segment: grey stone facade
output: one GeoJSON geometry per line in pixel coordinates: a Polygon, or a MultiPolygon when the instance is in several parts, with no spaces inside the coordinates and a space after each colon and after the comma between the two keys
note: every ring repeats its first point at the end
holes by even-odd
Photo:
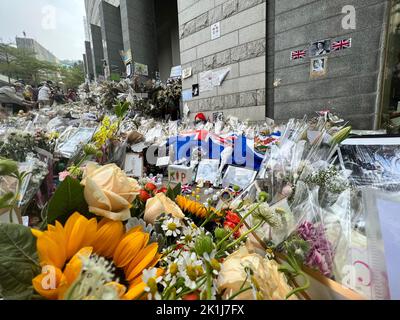
{"type": "Polygon", "coordinates": [[[104,58],[102,35],[101,27],[91,24],[90,26],[92,42],[92,52],[93,66],[95,79],[97,79],[97,76],[102,75],[104,76],[103,62],[102,61],[104,58]]]}
{"type": "Polygon", "coordinates": [[[119,7],[116,7],[108,3],[103,1],[100,6],[101,25],[103,46],[104,58],[107,62],[108,66],[110,69],[110,73],[114,72],[119,74],[125,71],[125,67],[121,58],[120,54],[120,50],[124,49],[122,34],[121,19],[121,15],[119,7]]]}
{"type": "Polygon", "coordinates": [[[94,78],[93,59],[93,55],[91,47],[91,43],[89,41],[85,41],[85,57],[86,73],[87,77],[89,80],[93,80],[94,78]]]}
{"type": "Polygon", "coordinates": [[[285,120],[291,117],[301,117],[305,114],[314,115],[317,110],[331,109],[340,114],[356,128],[361,129],[371,129],[376,127],[379,116],[381,74],[383,70],[383,64],[388,4],[387,0],[316,0],[269,0],[268,5],[268,59],[267,112],[269,116],[277,120],[285,120]],[[315,41],[323,39],[340,40],[346,38],[352,38],[352,48],[336,52],[331,52],[328,56],[328,70],[327,75],[320,79],[310,80],[310,58],[290,61],[290,55],[291,51],[305,48],[315,41]],[[356,10],[356,30],[345,30],[342,26],[343,13],[342,8],[349,4],[354,6],[356,10]],[[274,88],[273,83],[278,80],[280,84],[274,88]]]}
{"type": "Polygon", "coordinates": [[[156,71],[158,66],[157,58],[157,38],[155,20],[155,16],[154,1],[130,0],[121,0],[121,15],[123,40],[125,49],[130,48],[132,51],[134,61],[148,66],[150,76],[154,77],[156,71]]]}
{"type": "Polygon", "coordinates": [[[193,118],[197,112],[203,112],[210,117],[213,112],[222,111],[226,115],[234,115],[243,119],[260,120],[265,119],[266,67],[266,0],[201,0],[197,1],[187,0],[178,0],[181,58],[182,68],[192,67],[193,76],[183,81],[183,90],[191,89],[193,84],[199,83],[199,74],[204,71],[230,68],[230,72],[222,85],[210,91],[203,92],[198,96],[187,102],[193,118]],[[220,39],[211,40],[211,25],[220,21],[221,33],[220,39]]]}

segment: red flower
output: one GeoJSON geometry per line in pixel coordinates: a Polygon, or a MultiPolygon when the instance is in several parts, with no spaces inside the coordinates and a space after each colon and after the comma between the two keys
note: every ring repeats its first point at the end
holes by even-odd
{"type": "Polygon", "coordinates": [[[167,189],[168,188],[164,187],[160,189],[155,193],[166,193],[167,191],[167,189]]]}
{"type": "Polygon", "coordinates": [[[228,211],[226,217],[226,221],[228,221],[234,223],[235,225],[239,224],[241,219],[239,217],[237,214],[232,212],[233,211],[228,211]]]}
{"type": "Polygon", "coordinates": [[[146,191],[144,190],[140,190],[139,195],[139,199],[143,202],[147,202],[147,200],[151,198],[150,194],[146,191]]]}
{"type": "Polygon", "coordinates": [[[235,224],[230,221],[225,221],[224,224],[224,228],[232,230],[233,229],[236,227],[236,224],[235,224]]]}
{"type": "Polygon", "coordinates": [[[191,301],[195,300],[199,300],[199,294],[196,292],[192,293],[186,295],[182,297],[182,300],[191,301]]]}
{"type": "Polygon", "coordinates": [[[144,190],[151,191],[149,192],[156,190],[157,188],[155,184],[149,182],[149,183],[146,184],[144,188],[146,189],[144,190]]]}

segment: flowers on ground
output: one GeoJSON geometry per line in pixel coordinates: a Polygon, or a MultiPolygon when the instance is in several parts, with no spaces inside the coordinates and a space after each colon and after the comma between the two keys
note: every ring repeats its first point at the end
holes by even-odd
{"type": "Polygon", "coordinates": [[[84,192],[85,198],[89,206],[89,211],[95,214],[115,221],[119,220],[124,221],[130,218],[130,210],[132,202],[139,193],[139,186],[136,180],[128,177],[126,175],[119,167],[114,164],[110,164],[103,166],[99,166],[93,163],[89,163],[87,166],[81,183],[85,188],[84,192]]]}
{"type": "Polygon", "coordinates": [[[32,230],[37,239],[37,247],[40,263],[46,272],[39,275],[32,280],[34,289],[41,295],[49,299],[63,299],[65,293],[78,278],[81,273],[83,265],[82,258],[89,258],[93,253],[113,262],[119,273],[125,275],[121,282],[127,285],[127,288],[121,284],[117,285],[122,299],[137,299],[144,293],[146,285],[141,279],[143,270],[152,268],[159,262],[158,243],[149,243],[149,234],[142,231],[140,226],[125,232],[122,222],[103,218],[99,223],[94,219],[89,220],[78,213],[74,213],[63,226],[58,222],[53,226],[48,224],[48,229],[44,232],[32,230]],[[45,286],[49,271],[54,270],[54,286],[45,286]]]}
{"type": "MultiPolygon", "coordinates": [[[[288,284],[285,275],[278,270],[279,266],[275,261],[264,258],[257,254],[251,254],[245,247],[241,247],[238,251],[228,256],[222,264],[217,281],[218,290],[224,299],[228,299],[236,294],[235,299],[248,300],[284,300],[287,295],[293,290],[288,284]],[[238,294],[241,290],[242,292],[238,294]]],[[[290,299],[296,299],[294,295],[290,299]]]]}
{"type": "Polygon", "coordinates": [[[148,223],[154,224],[156,220],[160,215],[164,214],[170,214],[174,217],[180,219],[184,218],[184,215],[182,211],[175,202],[174,202],[163,193],[158,193],[152,198],[147,201],[144,216],[144,220],[148,223]]]}

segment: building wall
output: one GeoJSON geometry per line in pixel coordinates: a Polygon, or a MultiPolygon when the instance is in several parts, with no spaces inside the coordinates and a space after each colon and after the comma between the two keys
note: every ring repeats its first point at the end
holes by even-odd
{"type": "Polygon", "coordinates": [[[35,40],[30,38],[22,38],[16,37],[16,43],[18,48],[26,49],[35,54],[35,57],[39,60],[45,61],[53,63],[58,63],[59,61],[52,53],[41,45],[35,40]]]}
{"type": "Polygon", "coordinates": [[[109,67],[111,72],[115,72],[119,74],[125,71],[124,65],[120,55],[120,50],[124,50],[123,43],[121,23],[121,16],[120,9],[104,1],[102,1],[100,11],[101,25],[103,45],[104,57],[109,67]]]}
{"type": "Polygon", "coordinates": [[[94,78],[93,59],[93,54],[91,48],[91,44],[89,41],[85,41],[85,62],[87,71],[86,75],[89,80],[93,80],[94,78]]]}
{"type": "Polygon", "coordinates": [[[177,6],[177,0],[155,0],[156,24],[157,40],[158,62],[158,67],[160,72],[160,76],[163,81],[166,81],[170,76],[171,68],[180,65],[179,29],[178,25],[177,6]]]}
{"type": "Polygon", "coordinates": [[[230,72],[221,87],[216,87],[211,91],[205,92],[187,103],[191,112],[192,117],[198,112],[203,112],[208,115],[221,110],[225,116],[232,114],[243,119],[260,120],[265,119],[266,113],[265,93],[266,85],[266,27],[267,11],[265,0],[178,0],[178,8],[180,35],[181,61],[183,68],[192,67],[193,76],[183,81],[183,89],[191,89],[193,84],[199,83],[199,73],[204,71],[230,67],[230,72]],[[211,41],[211,25],[220,21],[221,29],[221,37],[211,41]]]}
{"type": "Polygon", "coordinates": [[[363,129],[372,129],[376,124],[379,114],[381,76],[383,68],[382,62],[384,53],[388,0],[316,0],[274,0],[269,2],[270,9],[274,8],[274,17],[269,18],[269,25],[273,25],[269,33],[268,53],[273,46],[273,59],[268,59],[268,63],[272,62],[273,71],[269,69],[268,86],[268,94],[274,91],[273,101],[273,117],[277,120],[285,120],[291,117],[301,117],[305,114],[314,115],[317,110],[331,109],[339,113],[356,128],[363,129]],[[337,52],[333,52],[328,55],[328,71],[325,77],[314,80],[310,80],[310,57],[300,60],[290,61],[290,51],[307,48],[312,42],[323,39],[339,40],[344,38],[352,38],[352,48],[337,52]],[[346,30],[342,28],[342,7],[350,4],[356,7],[356,30],[346,30]],[[273,89],[274,80],[280,80],[280,84],[273,89]]]}
{"type": "Polygon", "coordinates": [[[148,66],[150,77],[154,78],[155,72],[158,68],[157,45],[156,39],[157,39],[155,20],[155,16],[154,1],[146,0],[121,0],[120,4],[123,40],[124,44],[124,50],[132,49],[133,59],[135,62],[144,64],[148,66]]]}
{"type": "Polygon", "coordinates": [[[102,37],[102,33],[101,28],[102,27],[91,24],[90,26],[91,32],[91,41],[92,59],[95,78],[96,80],[99,75],[104,75],[103,63],[102,60],[104,59],[104,55],[102,37]]]}

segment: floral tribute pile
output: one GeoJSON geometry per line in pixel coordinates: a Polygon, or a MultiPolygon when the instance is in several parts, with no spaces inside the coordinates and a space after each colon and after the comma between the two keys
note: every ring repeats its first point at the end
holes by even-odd
{"type": "Polygon", "coordinates": [[[148,179],[139,182],[127,176],[116,164],[100,165],[89,162],[83,170],[81,180],[67,176],[48,203],[44,226],[40,229],[33,229],[15,224],[3,224],[0,228],[0,236],[2,259],[7,259],[6,267],[1,270],[1,294],[6,298],[43,299],[121,299],[125,300],[142,299],[186,300],[203,299],[297,299],[295,291],[271,253],[261,255],[246,247],[246,241],[250,233],[265,224],[274,225],[274,216],[279,215],[268,206],[266,193],[260,193],[256,204],[245,205],[237,212],[230,210],[217,210],[211,206],[205,206],[181,194],[181,187],[158,188],[148,179]],[[246,230],[245,219],[251,215],[260,220],[254,229],[246,230]],[[145,208],[138,215],[137,208],[145,208]],[[5,278],[7,274],[14,276],[5,278]]]}
{"type": "MultiPolygon", "coordinates": [[[[131,94],[113,105],[120,89],[104,86],[97,94],[102,102],[88,105],[90,89],[83,103],[71,109],[68,115],[57,115],[51,120],[44,114],[18,119],[20,132],[8,132],[0,148],[0,217],[9,213],[10,223],[0,223],[0,299],[123,300],[232,300],[236,299],[263,300],[309,299],[310,271],[339,282],[345,278],[344,267],[352,263],[352,238],[362,239],[362,249],[366,246],[365,231],[356,224],[360,216],[358,190],[349,184],[349,173],[337,163],[339,144],[349,135],[351,128],[326,112],[314,119],[292,120],[281,126],[263,125],[252,126],[237,119],[218,120],[215,124],[205,121],[192,124],[187,116],[183,121],[166,123],[138,116],[137,103],[132,103],[131,94]],[[126,167],[127,151],[143,155],[150,146],[164,146],[170,137],[188,132],[209,132],[211,137],[229,137],[243,135],[254,143],[259,166],[251,166],[256,175],[247,187],[232,185],[222,188],[222,179],[229,166],[227,161],[234,149],[226,147],[220,157],[216,181],[189,181],[184,185],[157,177],[132,178],[126,167]],[[23,209],[25,216],[40,215],[39,223],[22,224],[21,203],[27,204],[23,209]],[[46,124],[49,130],[26,134],[26,129],[46,124]],[[24,188],[35,190],[25,202],[21,200],[24,188]],[[33,197],[45,177],[46,188],[33,197]],[[30,178],[30,187],[23,186],[26,176],[30,178]],[[4,193],[2,186],[10,187],[4,193]],[[100,105],[109,105],[106,110],[100,105]]],[[[201,150],[193,151],[190,158],[173,160],[168,164],[180,166],[195,176],[203,157],[201,150]]],[[[158,99],[174,98],[178,93],[171,85],[158,99]]],[[[155,107],[149,103],[140,114],[152,113],[155,107]]],[[[145,167],[146,174],[152,169],[148,162],[145,167]]]]}

